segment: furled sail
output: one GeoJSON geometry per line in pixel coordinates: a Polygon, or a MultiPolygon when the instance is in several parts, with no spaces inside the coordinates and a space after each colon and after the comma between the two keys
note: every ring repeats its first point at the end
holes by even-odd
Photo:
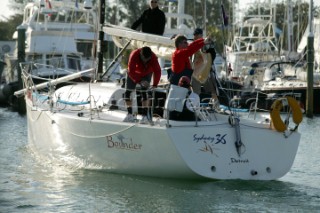
{"type": "Polygon", "coordinates": [[[131,40],[131,44],[127,47],[130,49],[135,49],[140,48],[144,46],[149,46],[154,53],[160,58],[171,59],[171,56],[175,49],[174,40],[167,37],[140,32],[133,30],[129,28],[121,27],[113,25],[108,25],[103,27],[103,31],[107,34],[111,36],[114,42],[118,47],[123,48],[127,43],[127,42],[131,40]]]}

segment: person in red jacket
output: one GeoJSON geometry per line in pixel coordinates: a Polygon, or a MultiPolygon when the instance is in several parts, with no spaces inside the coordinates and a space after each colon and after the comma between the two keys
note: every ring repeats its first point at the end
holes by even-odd
{"type": "Polygon", "coordinates": [[[183,35],[179,35],[175,37],[175,45],[176,49],[174,53],[172,55],[172,67],[171,65],[172,72],[170,78],[170,83],[176,85],[178,85],[179,80],[182,76],[186,76],[190,78],[190,80],[193,72],[190,61],[190,57],[205,45],[205,44],[208,40],[208,38],[205,39],[201,38],[198,39],[189,44],[187,41],[187,38],[183,35]]]}
{"type": "Polygon", "coordinates": [[[132,102],[130,98],[131,92],[135,90],[138,83],[141,87],[142,105],[142,119],[139,123],[146,123],[150,120],[147,116],[149,103],[147,95],[147,90],[150,85],[152,75],[153,77],[153,88],[157,87],[161,77],[161,69],[157,57],[151,50],[149,47],[146,46],[139,49],[132,51],[129,58],[128,67],[128,71],[126,81],[126,90],[124,96],[126,102],[128,113],[124,121],[127,122],[133,122],[135,119],[132,113],[132,102]]]}

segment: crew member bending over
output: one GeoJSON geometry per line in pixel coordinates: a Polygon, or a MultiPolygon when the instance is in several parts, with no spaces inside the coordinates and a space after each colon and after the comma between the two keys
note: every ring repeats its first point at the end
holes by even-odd
{"type": "Polygon", "coordinates": [[[128,113],[124,120],[126,122],[134,122],[135,118],[132,113],[132,101],[130,97],[131,96],[131,92],[135,90],[138,83],[141,87],[142,105],[142,118],[140,123],[147,123],[151,120],[147,117],[148,113],[149,101],[147,95],[147,91],[150,85],[152,74],[153,76],[153,83],[152,88],[156,88],[160,80],[161,74],[161,69],[156,56],[151,50],[150,48],[145,46],[139,49],[135,50],[130,54],[128,66],[128,71],[126,79],[126,90],[124,96],[128,112],[128,113]]]}

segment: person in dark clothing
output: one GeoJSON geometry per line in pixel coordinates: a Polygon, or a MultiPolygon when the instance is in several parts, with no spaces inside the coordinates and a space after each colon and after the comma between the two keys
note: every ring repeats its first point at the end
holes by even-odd
{"type": "Polygon", "coordinates": [[[159,35],[163,35],[164,33],[165,25],[166,21],[164,12],[158,8],[158,0],[150,0],[150,8],[146,9],[140,17],[132,24],[131,29],[132,29],[136,30],[140,24],[141,26],[142,24],[141,28],[142,32],[147,33],[159,35]]]}

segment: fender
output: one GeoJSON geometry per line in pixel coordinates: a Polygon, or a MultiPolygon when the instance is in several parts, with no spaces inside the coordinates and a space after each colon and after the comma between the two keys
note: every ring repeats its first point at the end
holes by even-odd
{"type": "Polygon", "coordinates": [[[212,63],[212,58],[210,53],[204,53],[200,51],[199,51],[195,53],[193,60],[193,65],[194,65],[193,69],[194,69],[193,73],[193,77],[202,84],[205,83],[208,78],[211,69],[212,63]]]}
{"type": "Polygon", "coordinates": [[[280,116],[280,112],[283,106],[283,101],[287,101],[288,104],[292,113],[292,119],[296,126],[294,129],[295,130],[302,121],[303,120],[303,116],[302,111],[298,103],[293,97],[288,96],[286,97],[275,100],[271,107],[270,115],[271,119],[271,124],[274,128],[275,129],[280,132],[285,132],[283,131],[287,130],[287,126],[280,116]]]}

